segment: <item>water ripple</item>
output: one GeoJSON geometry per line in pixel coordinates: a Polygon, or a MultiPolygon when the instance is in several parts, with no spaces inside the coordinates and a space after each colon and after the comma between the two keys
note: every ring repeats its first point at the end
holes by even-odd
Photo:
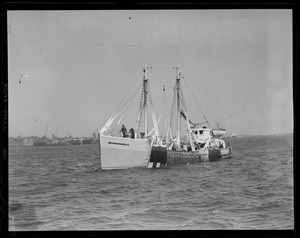
{"type": "Polygon", "coordinates": [[[98,145],[74,146],[51,148],[34,147],[10,148],[9,155],[9,194],[10,230],[149,230],[171,230],[242,229],[294,229],[293,158],[293,146],[291,138],[282,136],[257,136],[239,138],[228,138],[234,153],[232,157],[211,163],[188,164],[169,167],[165,169],[137,169],[106,171],[99,170],[98,145]]]}

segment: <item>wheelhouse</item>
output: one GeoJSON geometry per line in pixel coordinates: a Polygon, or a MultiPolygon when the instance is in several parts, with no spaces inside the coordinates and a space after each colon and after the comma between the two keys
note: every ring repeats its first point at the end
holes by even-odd
{"type": "Polygon", "coordinates": [[[205,127],[194,127],[196,128],[191,128],[192,132],[195,136],[196,138],[201,137],[205,137],[214,136],[213,130],[212,129],[208,129],[205,127]]]}

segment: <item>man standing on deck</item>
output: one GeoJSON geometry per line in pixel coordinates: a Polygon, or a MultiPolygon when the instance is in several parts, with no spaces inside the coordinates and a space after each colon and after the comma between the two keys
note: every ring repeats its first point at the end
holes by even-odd
{"type": "Polygon", "coordinates": [[[120,131],[121,133],[122,131],[123,137],[127,137],[127,130],[125,126],[126,125],[122,125],[122,127],[120,131]]]}

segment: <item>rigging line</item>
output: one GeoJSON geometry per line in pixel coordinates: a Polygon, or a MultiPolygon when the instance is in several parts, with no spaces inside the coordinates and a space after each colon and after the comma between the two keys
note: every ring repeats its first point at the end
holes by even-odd
{"type": "Polygon", "coordinates": [[[193,93],[190,89],[184,77],[181,77],[185,80],[183,80],[187,86],[188,89],[192,95],[194,99],[202,114],[204,118],[208,124],[210,127],[210,125],[202,110],[195,97],[193,93]]]}
{"type": "Polygon", "coordinates": [[[174,90],[172,102],[170,113],[169,121],[168,125],[170,130],[172,129],[173,125],[173,119],[175,111],[176,97],[176,89],[174,86],[174,90]]]}
{"type": "Polygon", "coordinates": [[[138,89],[135,91],[133,96],[132,97],[132,98],[128,104],[128,105],[125,110],[124,112],[125,114],[131,104],[133,100],[136,96],[138,92],[142,85],[140,85],[138,89]]]}
{"type": "MultiPolygon", "coordinates": [[[[164,105],[163,114],[166,114],[166,120],[168,123],[168,117],[166,112],[168,108],[168,103],[166,95],[166,91],[165,90],[163,91],[164,97],[164,105]]],[[[166,129],[165,127],[166,130],[165,135],[168,133],[167,124],[166,125],[166,129]]]]}
{"type": "MultiPolygon", "coordinates": [[[[121,112],[122,110],[129,101],[130,101],[130,102],[127,107],[125,111],[124,110],[124,115],[126,111],[131,104],[131,103],[135,97],[141,86],[141,84],[139,87],[124,104],[119,111],[121,112]]],[[[111,133],[113,133],[113,132],[117,125],[115,125],[114,128],[113,128],[111,133]]]]}
{"type": "MultiPolygon", "coordinates": [[[[173,88],[174,87],[166,84],[170,81],[170,80],[173,73],[173,71],[171,72],[168,78],[169,79],[167,79],[165,84],[160,81],[158,78],[159,77],[157,77],[151,72],[153,71],[148,71],[155,77],[156,77],[156,79],[160,82],[161,82],[162,86],[163,84],[164,86],[169,88],[173,88]]],[[[173,68],[173,69],[177,67],[165,67],[168,68],[173,68]]]]}
{"type": "Polygon", "coordinates": [[[131,95],[120,109],[119,111],[123,111],[122,110],[129,101],[130,101],[130,102],[125,111],[126,111],[129,106],[140,89],[142,85],[141,83],[140,85],[132,95],[131,95]]]}
{"type": "Polygon", "coordinates": [[[153,107],[153,103],[149,88],[149,85],[147,85],[148,98],[149,100],[151,113],[154,127],[155,135],[158,136],[159,134],[157,124],[158,123],[156,119],[155,113],[153,107]]]}
{"type": "Polygon", "coordinates": [[[149,68],[176,68],[171,66],[162,67],[156,66],[158,67],[154,66],[150,66],[149,68]]]}
{"type": "Polygon", "coordinates": [[[128,90],[125,95],[121,101],[117,106],[114,111],[114,112],[117,111],[118,108],[126,97],[131,89],[132,89],[133,84],[140,78],[141,73],[139,73],[137,79],[136,77],[136,81],[135,79],[132,84],[130,86],[128,90]]]}
{"type": "Polygon", "coordinates": [[[139,110],[138,116],[136,122],[136,135],[138,136],[139,134],[141,122],[141,119],[143,110],[144,106],[143,108],[144,102],[144,91],[143,89],[141,95],[140,99],[139,110]]]}
{"type": "Polygon", "coordinates": [[[153,76],[156,80],[157,80],[163,85],[165,84],[163,83],[150,71],[149,71],[153,76]]]}
{"type": "Polygon", "coordinates": [[[158,80],[160,84],[166,87],[172,88],[174,86],[170,86],[165,84],[160,80],[159,81],[158,77],[155,76],[152,72],[153,71],[149,71],[153,76],[156,80],[158,80]]]}
{"type": "Polygon", "coordinates": [[[173,70],[170,74],[170,75],[167,80],[166,83],[168,83],[171,78],[172,74],[173,76],[173,70]]]}
{"type": "MultiPolygon", "coordinates": [[[[129,99],[131,99],[126,108],[124,112],[122,117],[123,117],[131,104],[133,100],[137,94],[139,90],[142,85],[139,86],[139,87],[133,94],[129,99]]],[[[111,133],[113,133],[117,125],[117,123],[112,130],[111,133]]],[[[126,105],[128,101],[127,101],[120,110],[121,111],[125,105],[126,105]]]]}

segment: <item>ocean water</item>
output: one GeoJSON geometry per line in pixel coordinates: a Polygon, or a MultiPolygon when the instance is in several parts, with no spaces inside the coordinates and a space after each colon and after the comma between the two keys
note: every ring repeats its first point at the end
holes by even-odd
{"type": "Polygon", "coordinates": [[[94,145],[50,147],[9,147],[9,231],[87,230],[235,230],[294,229],[293,140],[293,135],[281,136],[256,136],[237,138],[227,138],[233,149],[233,155],[229,158],[213,162],[204,162],[197,164],[175,165],[171,167],[160,169],[150,169],[144,168],[109,171],[100,171],[99,166],[99,150],[98,145],[94,145]]]}

